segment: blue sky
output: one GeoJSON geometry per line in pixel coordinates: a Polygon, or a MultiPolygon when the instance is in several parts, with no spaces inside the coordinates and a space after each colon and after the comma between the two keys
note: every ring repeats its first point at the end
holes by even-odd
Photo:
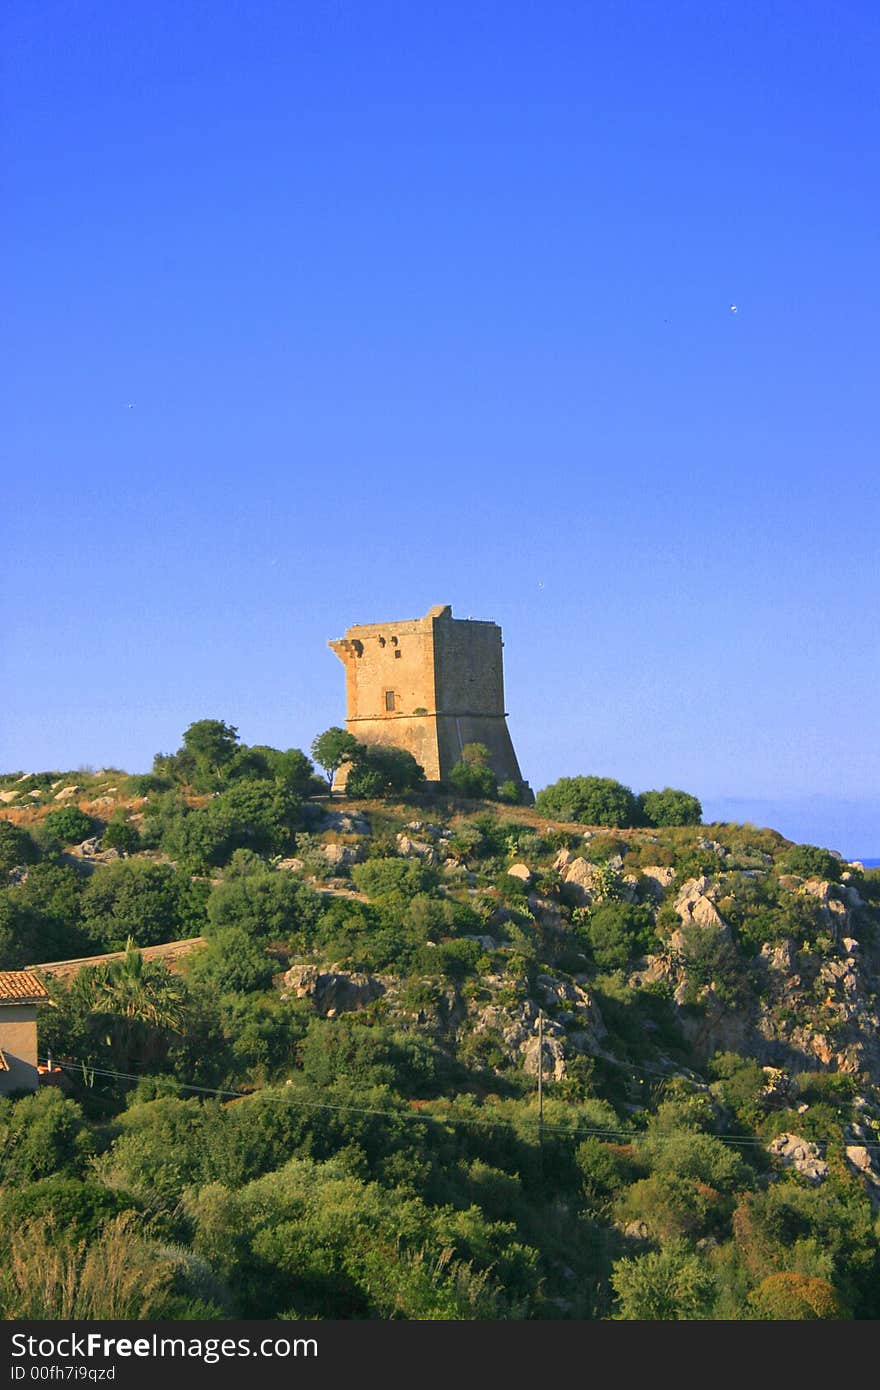
{"type": "Polygon", "coordinates": [[[878,8],[866,3],[522,3],[370,4],[156,0],[148,6],[13,1],[5,6],[2,145],[6,290],[0,767],[148,766],[196,717],[226,718],[246,741],[301,746],[344,714],[343,670],[324,644],[354,622],[417,616],[438,602],[503,625],[510,724],[524,773],[536,788],[571,772],[615,776],[638,790],[672,783],[699,794],[708,814],[761,822],[852,855],[879,855],[877,467],[878,8]]]}

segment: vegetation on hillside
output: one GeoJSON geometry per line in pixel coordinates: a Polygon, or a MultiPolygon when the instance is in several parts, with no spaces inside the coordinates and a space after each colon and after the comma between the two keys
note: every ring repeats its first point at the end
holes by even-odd
{"type": "Polygon", "coordinates": [[[242,745],[233,725],[201,719],[142,777],[119,770],[0,776],[0,970],[111,951],[117,958],[48,982],[56,1006],[40,1013],[40,1050],[63,1065],[63,1085],[0,1101],[0,1316],[8,1318],[872,1318],[880,1316],[880,1027],[874,1002],[880,947],[880,874],[750,825],[702,825],[697,798],[671,788],[639,795],[605,777],[563,777],[527,807],[493,781],[482,746],[468,745],[446,791],[425,791],[418,766],[329,729],[305,753],[242,745]],[[141,949],[199,935],[206,943],[168,969],[141,949]],[[347,798],[330,798],[327,783],[343,760],[354,765],[347,798]]]}

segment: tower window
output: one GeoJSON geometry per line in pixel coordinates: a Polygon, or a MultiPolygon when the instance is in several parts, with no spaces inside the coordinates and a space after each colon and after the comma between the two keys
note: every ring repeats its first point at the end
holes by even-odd
{"type": "Polygon", "coordinates": [[[394,658],[401,658],[401,651],[399,647],[394,649],[394,658]]]}
{"type": "Polygon", "coordinates": [[[385,705],[386,711],[394,711],[395,707],[395,694],[393,690],[385,690],[385,705]]]}

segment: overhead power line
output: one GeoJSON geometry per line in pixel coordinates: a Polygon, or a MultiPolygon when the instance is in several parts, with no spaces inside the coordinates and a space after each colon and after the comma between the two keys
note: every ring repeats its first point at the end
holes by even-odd
{"type": "MultiPolygon", "coordinates": [[[[257,1091],[242,1091],[183,1082],[175,1082],[183,1089],[197,1094],[230,1100],[247,1099],[294,1108],[353,1113],[388,1119],[420,1121],[439,1125],[518,1129],[523,1126],[532,1126],[539,1132],[572,1138],[595,1137],[611,1140],[620,1139],[627,1141],[645,1137],[646,1131],[607,1126],[564,1126],[548,1124],[541,1116],[522,1116],[518,1118],[442,1115],[409,1109],[389,1110],[343,1102],[339,1103],[313,1100],[295,1092],[288,1097],[268,1088],[257,1091]]],[[[128,1073],[94,1066],[84,1061],[61,1062],[53,1058],[52,1064],[67,1071],[136,1082],[146,1079],[145,1074],[128,1073]]],[[[766,1148],[766,1141],[752,1135],[728,1135],[711,1135],[722,1142],[740,1146],[766,1148]]],[[[858,1147],[880,1151],[880,1141],[858,1140],[858,1147]]],[[[682,1127],[663,1132],[670,1135],[695,1132],[682,1127]]]]}

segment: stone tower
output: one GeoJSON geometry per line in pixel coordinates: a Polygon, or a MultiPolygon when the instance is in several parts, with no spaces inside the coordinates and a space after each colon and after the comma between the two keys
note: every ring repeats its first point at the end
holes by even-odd
{"type": "Polygon", "coordinates": [[[505,720],[501,629],[495,622],[453,619],[451,606],[436,606],[420,619],[355,626],[348,629],[344,638],[327,643],[347,668],[347,730],[362,743],[391,745],[409,751],[422,766],[429,782],[444,781],[461,756],[463,746],[479,741],[489,749],[492,769],[499,783],[510,779],[530,797],[530,788],[523,780],[505,720]]]}

